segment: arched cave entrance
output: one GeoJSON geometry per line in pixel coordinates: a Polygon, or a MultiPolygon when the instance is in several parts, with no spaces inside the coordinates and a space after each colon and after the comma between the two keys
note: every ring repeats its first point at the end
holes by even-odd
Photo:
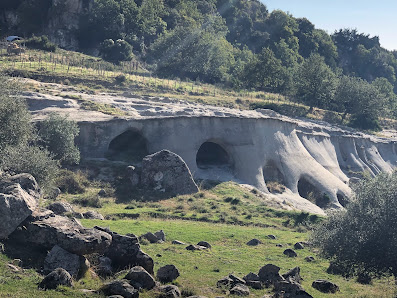
{"type": "Polygon", "coordinates": [[[270,160],[266,164],[263,168],[263,177],[265,182],[268,189],[271,193],[283,193],[286,189],[283,175],[279,169],[274,161],[270,160]]]}
{"type": "Polygon", "coordinates": [[[197,153],[196,157],[196,161],[198,168],[203,169],[207,169],[213,167],[230,167],[231,165],[229,156],[225,149],[222,148],[219,144],[212,142],[204,142],[200,147],[197,153]]]}
{"type": "Polygon", "coordinates": [[[139,131],[129,130],[116,137],[110,142],[106,156],[109,160],[124,161],[134,163],[139,163],[147,154],[148,156],[147,141],[139,131]]]}
{"type": "Polygon", "coordinates": [[[320,207],[324,209],[328,207],[330,203],[330,198],[325,194],[319,191],[310,181],[303,177],[302,176],[298,182],[298,191],[300,196],[306,199],[320,207]]]}

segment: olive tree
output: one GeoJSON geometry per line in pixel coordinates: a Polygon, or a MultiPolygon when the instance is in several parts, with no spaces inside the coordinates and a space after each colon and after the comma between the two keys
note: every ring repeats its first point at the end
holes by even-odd
{"type": "Polygon", "coordinates": [[[326,257],[333,259],[336,264],[348,274],[365,273],[381,274],[386,272],[390,272],[397,276],[397,237],[396,233],[397,225],[397,173],[391,174],[384,173],[376,177],[362,182],[356,189],[356,193],[354,198],[344,211],[337,212],[329,216],[314,232],[312,236],[313,243],[320,248],[321,253],[326,257]]]}

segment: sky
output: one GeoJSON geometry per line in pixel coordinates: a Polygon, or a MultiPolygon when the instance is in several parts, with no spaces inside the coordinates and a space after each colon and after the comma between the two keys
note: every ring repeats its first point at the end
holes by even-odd
{"type": "Polygon", "coordinates": [[[372,36],[379,36],[381,45],[389,50],[397,50],[397,0],[360,0],[267,0],[259,0],[265,4],[270,12],[275,9],[280,9],[289,13],[298,18],[305,17],[314,24],[316,28],[323,29],[331,34],[336,30],[343,28],[355,28],[360,33],[370,34],[372,36]]]}

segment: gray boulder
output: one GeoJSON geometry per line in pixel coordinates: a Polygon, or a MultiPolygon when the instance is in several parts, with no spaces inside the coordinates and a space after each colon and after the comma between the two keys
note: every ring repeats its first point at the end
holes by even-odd
{"type": "Polygon", "coordinates": [[[73,207],[68,203],[64,202],[55,202],[53,203],[46,208],[52,211],[57,215],[62,215],[66,213],[74,213],[73,207]]]}
{"type": "Polygon", "coordinates": [[[112,261],[110,258],[106,257],[99,257],[98,260],[99,263],[97,267],[98,274],[102,276],[110,276],[112,273],[112,261]]]}
{"type": "Polygon", "coordinates": [[[47,255],[44,262],[44,272],[47,273],[51,272],[58,268],[62,268],[66,270],[71,276],[76,278],[79,274],[83,274],[82,269],[86,266],[81,266],[85,263],[85,259],[83,256],[79,256],[75,254],[70,253],[57,245],[55,245],[47,255]]]}
{"type": "Polygon", "coordinates": [[[34,177],[28,174],[21,174],[2,179],[0,182],[0,239],[5,239],[37,208],[40,195],[40,189],[34,177]]]}
{"type": "Polygon", "coordinates": [[[290,270],[284,274],[282,275],[284,279],[292,281],[291,280],[300,284],[303,279],[300,275],[300,267],[294,267],[294,268],[290,270]]]}
{"type": "Polygon", "coordinates": [[[110,245],[112,241],[112,237],[108,233],[94,229],[88,229],[83,227],[77,220],[57,215],[48,210],[37,210],[22,223],[23,228],[19,228],[9,237],[13,240],[22,243],[29,243],[41,246],[48,249],[52,249],[56,244],[71,253],[82,255],[94,253],[103,253],[110,245]]]}
{"type": "Polygon", "coordinates": [[[161,243],[165,241],[165,235],[159,231],[154,234],[151,232],[147,232],[147,233],[140,236],[140,238],[143,238],[147,240],[151,243],[161,243]]]}
{"type": "Polygon", "coordinates": [[[293,250],[291,249],[288,249],[284,250],[283,254],[289,257],[297,257],[297,253],[293,250]]]}
{"type": "Polygon", "coordinates": [[[253,238],[255,239],[252,239],[246,243],[248,246],[256,246],[260,244],[262,244],[262,243],[259,239],[253,238]]]}
{"type": "Polygon", "coordinates": [[[109,296],[112,295],[119,295],[125,298],[138,298],[139,296],[139,292],[125,280],[116,280],[105,284],[101,289],[101,290],[104,294],[109,296]]]}
{"type": "Polygon", "coordinates": [[[285,279],[279,274],[280,269],[278,266],[271,264],[267,264],[260,269],[258,274],[260,281],[266,285],[266,286],[273,285],[277,282],[278,282],[285,279]]]}
{"type": "Polygon", "coordinates": [[[55,289],[59,286],[66,286],[71,287],[73,283],[71,275],[64,269],[60,268],[57,268],[46,276],[41,282],[39,285],[40,290],[41,289],[55,289]]]}
{"type": "Polygon", "coordinates": [[[187,165],[179,155],[167,150],[164,150],[145,157],[142,162],[141,185],[144,188],[148,190],[166,194],[172,196],[190,194],[198,192],[199,190],[187,165]]]}
{"type": "Polygon", "coordinates": [[[306,262],[311,262],[315,261],[315,258],[312,256],[309,256],[305,257],[305,259],[306,262]]]}
{"type": "Polygon", "coordinates": [[[196,244],[199,246],[205,247],[209,249],[212,247],[211,244],[205,241],[201,241],[196,244]]]}
{"type": "Polygon", "coordinates": [[[166,237],[164,232],[165,231],[161,230],[154,233],[154,234],[157,238],[158,239],[163,242],[167,241],[166,240],[166,237]]]}
{"type": "Polygon", "coordinates": [[[294,244],[294,248],[298,250],[303,249],[304,249],[304,244],[303,246],[302,242],[298,242],[294,244]]]}
{"type": "Polygon", "coordinates": [[[249,296],[250,294],[249,288],[246,285],[242,284],[237,284],[230,290],[230,294],[232,295],[239,296],[249,296]]]}
{"type": "Polygon", "coordinates": [[[258,275],[251,272],[250,273],[243,277],[243,278],[245,281],[247,286],[251,287],[255,289],[260,289],[262,288],[262,284],[258,275]]]}
{"type": "Polygon", "coordinates": [[[335,293],[340,290],[339,289],[338,285],[327,280],[320,279],[316,280],[312,283],[312,287],[324,293],[335,293]]]}
{"type": "Polygon", "coordinates": [[[207,247],[196,245],[190,245],[186,247],[186,250],[194,251],[197,250],[206,250],[207,248],[207,247]]]}
{"type": "Polygon", "coordinates": [[[154,263],[152,258],[140,249],[140,245],[138,239],[135,235],[131,234],[127,235],[121,235],[117,233],[113,232],[108,229],[99,227],[96,226],[94,229],[105,232],[111,235],[112,239],[111,245],[107,249],[105,252],[105,256],[111,258],[113,265],[117,268],[124,268],[137,266],[141,266],[151,274],[153,274],[154,263]]]}
{"type": "Polygon", "coordinates": [[[161,282],[166,283],[171,282],[176,279],[180,275],[178,269],[173,265],[167,265],[158,269],[157,274],[157,279],[161,282]]]}
{"type": "Polygon", "coordinates": [[[274,291],[277,293],[273,296],[276,298],[280,297],[281,298],[313,298],[311,295],[306,292],[300,284],[296,282],[291,280],[287,281],[283,280],[285,281],[280,281],[275,284],[274,289],[274,291]]]}
{"type": "Polygon", "coordinates": [[[95,211],[91,210],[89,211],[88,211],[84,213],[83,214],[83,218],[86,219],[93,219],[104,220],[104,216],[99,213],[95,211]]]}
{"type": "Polygon", "coordinates": [[[185,245],[185,243],[178,240],[174,240],[173,239],[172,244],[177,245],[185,245]]]}
{"type": "Polygon", "coordinates": [[[129,280],[130,284],[134,286],[136,288],[142,288],[148,290],[154,288],[156,284],[154,279],[143,267],[139,266],[136,266],[131,269],[130,269],[125,277],[126,280],[129,280]]]}
{"type": "Polygon", "coordinates": [[[163,285],[165,286],[160,286],[158,289],[160,293],[158,296],[158,298],[177,298],[181,297],[181,293],[178,287],[174,285],[163,285]]]}

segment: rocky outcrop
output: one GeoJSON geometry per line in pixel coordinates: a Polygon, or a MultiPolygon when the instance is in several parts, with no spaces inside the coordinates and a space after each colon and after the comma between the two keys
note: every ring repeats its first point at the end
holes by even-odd
{"type": "Polygon", "coordinates": [[[110,245],[112,241],[112,236],[105,232],[95,229],[88,229],[83,227],[77,220],[55,215],[52,211],[46,210],[37,210],[22,223],[22,225],[11,236],[13,241],[24,243],[28,243],[40,246],[51,250],[56,244],[71,253],[81,255],[95,253],[103,253],[110,245]]]}
{"type": "Polygon", "coordinates": [[[35,179],[30,174],[21,174],[6,178],[0,181],[0,239],[4,239],[10,235],[38,206],[38,200],[40,196],[40,189],[35,179]]]}
{"type": "Polygon", "coordinates": [[[182,195],[195,193],[199,191],[198,187],[194,181],[189,169],[186,164],[180,156],[168,150],[163,150],[161,151],[145,157],[142,162],[141,186],[148,190],[168,194],[172,196],[177,195],[182,195]]]}

